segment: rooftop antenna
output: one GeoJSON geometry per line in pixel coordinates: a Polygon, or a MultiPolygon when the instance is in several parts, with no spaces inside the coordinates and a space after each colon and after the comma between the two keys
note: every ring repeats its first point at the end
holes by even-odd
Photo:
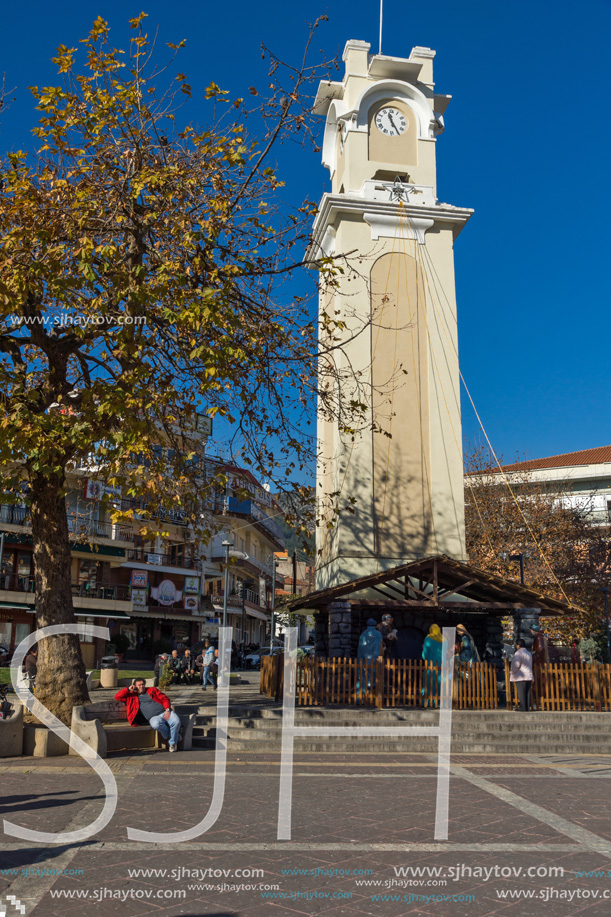
{"type": "Polygon", "coordinates": [[[379,42],[379,53],[381,56],[382,50],[382,35],[383,13],[383,0],[380,0],[380,19],[379,42]]]}

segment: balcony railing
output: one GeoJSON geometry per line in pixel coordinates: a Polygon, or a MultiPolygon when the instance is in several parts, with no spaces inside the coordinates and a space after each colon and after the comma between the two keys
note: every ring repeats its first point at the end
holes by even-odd
{"type": "Polygon", "coordinates": [[[282,531],[275,521],[272,519],[251,500],[240,500],[234,497],[226,497],[215,504],[215,513],[232,514],[249,517],[253,521],[259,524],[279,542],[282,538],[282,531]]]}
{"type": "Polygon", "coordinates": [[[34,593],[34,577],[31,575],[7,574],[0,574],[0,590],[21,592],[34,593]]]}
{"type": "MultiPolygon", "coordinates": [[[[245,601],[261,608],[266,608],[265,602],[261,602],[260,592],[255,591],[247,588],[244,596],[245,601]]],[[[228,606],[241,608],[242,604],[242,596],[240,592],[235,594],[228,594],[227,601],[228,606]]],[[[223,604],[223,590],[221,589],[209,596],[210,599],[217,604],[223,604]]]]}
{"type": "Polygon", "coordinates": [[[29,507],[9,504],[2,504],[0,507],[0,523],[27,526],[31,524],[29,507]]]}
{"type": "Polygon", "coordinates": [[[189,516],[186,510],[157,508],[153,511],[148,503],[142,499],[134,498],[123,498],[121,501],[121,510],[126,511],[133,510],[135,514],[135,518],[138,518],[138,513],[146,514],[150,513],[152,519],[158,519],[163,522],[184,526],[188,524],[189,520],[189,516]]]}
{"type": "Polygon", "coordinates": [[[126,585],[100,585],[85,583],[80,584],[72,584],[72,595],[78,597],[94,599],[99,599],[115,601],[129,601],[130,597],[130,587],[126,585]]]}
{"type": "Polygon", "coordinates": [[[78,516],[74,514],[68,514],[67,519],[69,533],[78,537],[98,537],[128,542],[133,542],[134,538],[134,532],[131,527],[104,521],[100,521],[86,517],[78,516]]]}
{"type": "MultiPolygon", "coordinates": [[[[84,583],[80,584],[71,584],[72,596],[96,599],[128,601],[130,597],[129,585],[100,585],[84,583]]],[[[30,593],[34,593],[34,577],[30,575],[23,576],[16,574],[0,574],[0,590],[30,593]]]]}
{"type": "Polygon", "coordinates": [[[127,560],[130,561],[154,565],[170,566],[180,568],[197,569],[198,558],[193,554],[187,552],[181,556],[176,554],[149,552],[141,548],[136,548],[127,550],[127,560]]]}

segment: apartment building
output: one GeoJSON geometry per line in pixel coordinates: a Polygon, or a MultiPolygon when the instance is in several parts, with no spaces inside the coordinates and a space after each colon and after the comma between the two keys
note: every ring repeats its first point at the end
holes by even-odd
{"type": "Polygon", "coordinates": [[[228,465],[223,467],[227,476],[227,485],[224,493],[219,493],[213,507],[218,531],[208,547],[208,560],[217,572],[207,573],[206,594],[217,616],[222,619],[224,604],[224,571],[226,552],[225,542],[230,542],[227,604],[228,626],[233,627],[236,644],[264,643],[269,637],[273,593],[284,588],[284,579],[274,562],[276,552],[283,547],[282,530],[277,520],[283,516],[283,510],[271,495],[248,470],[228,465]]]}
{"type": "MultiPolygon", "coordinates": [[[[206,456],[204,474],[216,477],[221,470],[228,486],[202,498],[202,513],[209,517],[209,527],[217,532],[209,545],[196,545],[185,513],[178,509],[158,514],[165,538],[146,539],[139,535],[138,510],[146,509],[145,499],[127,499],[106,484],[87,462],[69,472],[66,508],[71,539],[71,578],[76,620],[108,627],[112,637],[120,633],[129,639],[128,658],[149,660],[160,650],[191,645],[206,636],[215,636],[223,611],[224,539],[233,542],[228,591],[229,620],[237,639],[244,631],[246,642],[264,642],[271,611],[272,582],[270,557],[282,546],[280,530],[273,517],[279,510],[251,473],[206,456]],[[134,510],[134,522],[115,525],[109,517],[114,507],[134,510]]],[[[0,560],[0,643],[13,648],[34,629],[34,588],[31,527],[26,505],[0,504],[0,532],[4,533],[4,546],[0,560]]],[[[94,667],[104,653],[104,641],[82,640],[83,657],[87,667],[94,667]]],[[[284,580],[278,576],[277,585],[282,586],[284,580]]]]}

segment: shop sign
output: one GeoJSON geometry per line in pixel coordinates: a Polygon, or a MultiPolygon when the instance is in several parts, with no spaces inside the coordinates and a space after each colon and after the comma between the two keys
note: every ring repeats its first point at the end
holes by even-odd
{"type": "Polygon", "coordinates": [[[103,482],[85,478],[83,495],[85,499],[100,501],[105,496],[120,497],[120,491],[118,488],[107,485],[103,482]]]}
{"type": "Polygon", "coordinates": [[[182,597],[182,590],[177,590],[175,584],[170,580],[164,580],[156,587],[152,587],[151,592],[152,595],[160,604],[170,606],[180,601],[182,597]]]}
{"type": "Polygon", "coordinates": [[[199,577],[193,576],[186,576],[184,582],[184,589],[185,593],[192,593],[199,594],[199,577]]]}
{"type": "Polygon", "coordinates": [[[147,593],[145,589],[136,589],[132,588],[131,592],[131,596],[132,604],[137,607],[146,607],[147,603],[147,593]]]}
{"type": "Polygon", "coordinates": [[[131,574],[131,583],[132,587],[147,589],[148,585],[148,571],[133,570],[131,574]]]}
{"type": "Polygon", "coordinates": [[[197,611],[199,602],[198,596],[194,595],[184,595],[184,606],[185,610],[197,611]]]}

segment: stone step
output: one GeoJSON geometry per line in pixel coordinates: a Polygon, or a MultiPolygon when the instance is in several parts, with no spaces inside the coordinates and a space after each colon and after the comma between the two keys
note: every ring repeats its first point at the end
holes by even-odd
{"type": "MultiPolygon", "coordinates": [[[[593,734],[605,736],[611,734],[610,724],[602,719],[567,721],[561,716],[551,720],[535,714],[527,718],[515,714],[500,722],[495,720],[474,720],[462,721],[452,718],[452,735],[460,735],[466,732],[491,736],[508,732],[526,735],[530,734],[549,737],[566,733],[593,734]]],[[[400,720],[376,719],[359,720],[353,717],[345,720],[325,719],[315,721],[296,719],[295,726],[310,728],[317,726],[328,728],[342,727],[359,728],[369,727],[387,728],[437,726],[439,719],[423,720],[408,719],[400,720]]],[[[282,730],[282,720],[268,720],[261,721],[231,717],[227,720],[229,731],[238,731],[253,734],[261,733],[279,735],[282,730]]],[[[198,717],[195,722],[195,728],[207,729],[214,728],[216,724],[216,717],[198,717]]]]}
{"type": "MultiPolygon", "coordinates": [[[[517,730],[507,730],[502,733],[491,733],[485,730],[465,730],[452,732],[452,741],[492,744],[514,742],[521,748],[524,743],[537,743],[539,748],[546,746],[548,742],[564,743],[570,741],[584,745],[611,745],[611,735],[607,732],[570,731],[560,734],[542,734],[536,730],[528,733],[517,730]]],[[[280,743],[282,734],[280,730],[242,729],[229,727],[228,732],[230,741],[234,740],[249,743],[280,743]]],[[[386,741],[408,742],[419,737],[415,736],[396,737],[390,736],[357,736],[351,737],[340,736],[336,737],[314,736],[310,737],[296,736],[295,741],[341,740],[346,741],[386,741]]],[[[215,737],[216,727],[205,726],[201,727],[195,726],[193,732],[194,736],[215,737]]]]}
{"type": "MultiPolygon", "coordinates": [[[[328,753],[340,755],[374,755],[383,753],[400,754],[437,754],[438,744],[436,739],[413,737],[406,743],[389,740],[360,739],[357,744],[354,740],[317,738],[316,740],[296,739],[294,747],[295,753],[328,753]]],[[[524,755],[592,755],[611,755],[611,744],[586,746],[581,742],[552,743],[546,742],[543,753],[540,742],[520,743],[518,748],[514,742],[493,743],[456,741],[452,743],[451,753],[455,755],[461,754],[524,755]]],[[[227,746],[229,752],[240,752],[258,754],[280,754],[280,744],[244,742],[230,739],[227,746]]],[[[214,740],[194,736],[193,747],[214,749],[214,740]]]]}
{"type": "MultiPolygon", "coordinates": [[[[308,721],[315,720],[334,721],[338,723],[344,723],[349,720],[361,721],[364,717],[378,724],[382,720],[407,722],[412,721],[422,722],[426,721],[437,722],[440,713],[435,710],[405,710],[399,711],[389,708],[378,710],[367,708],[361,710],[353,708],[296,708],[294,719],[308,721]]],[[[453,720],[457,722],[465,722],[470,720],[501,723],[513,721],[517,717],[526,721],[535,717],[542,722],[557,722],[560,717],[565,722],[606,722],[608,728],[611,728],[611,713],[604,713],[593,711],[537,711],[527,714],[502,709],[489,711],[469,710],[453,710],[453,720]]],[[[230,708],[229,713],[230,718],[235,720],[242,719],[257,721],[281,721],[283,712],[280,708],[253,710],[230,708]]],[[[197,718],[216,718],[216,706],[200,706],[194,709],[193,705],[184,705],[185,712],[196,712],[197,718]]],[[[180,704],[176,709],[182,709],[180,704]]]]}

